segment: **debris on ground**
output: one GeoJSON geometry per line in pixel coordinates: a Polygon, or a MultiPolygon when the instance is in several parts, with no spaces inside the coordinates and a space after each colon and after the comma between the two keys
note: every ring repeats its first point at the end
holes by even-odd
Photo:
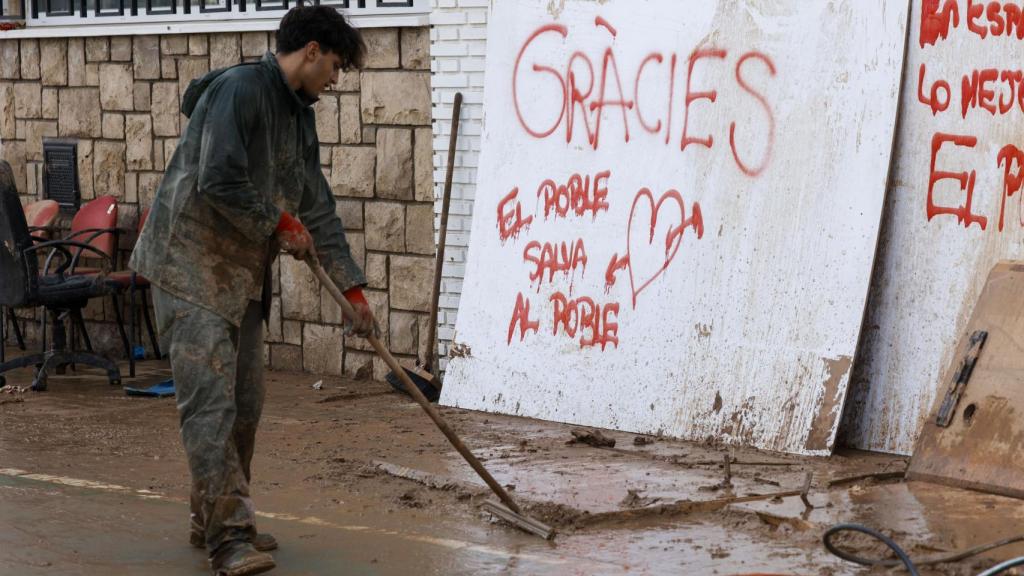
{"type": "Polygon", "coordinates": [[[641,496],[641,490],[627,489],[627,496],[618,504],[622,507],[628,509],[634,509],[641,508],[660,502],[662,498],[641,496]]]}
{"type": "Polygon", "coordinates": [[[29,388],[27,387],[12,385],[7,385],[0,387],[0,394],[21,394],[27,392],[29,388]]]}
{"type": "Polygon", "coordinates": [[[323,380],[319,380],[314,383],[313,382],[312,388],[317,391],[322,390],[323,386],[323,380]]]}
{"type": "Polygon", "coordinates": [[[639,435],[634,437],[633,444],[636,446],[643,446],[655,443],[656,439],[652,437],[639,435]]]}
{"type": "Polygon", "coordinates": [[[584,444],[596,447],[603,447],[614,448],[616,444],[616,440],[606,436],[598,430],[587,431],[579,429],[572,429],[571,432],[573,438],[565,443],[568,445],[584,444]]]}
{"type": "Polygon", "coordinates": [[[425,503],[420,500],[415,490],[409,490],[401,495],[398,500],[400,505],[410,508],[421,508],[425,507],[425,503]]]}

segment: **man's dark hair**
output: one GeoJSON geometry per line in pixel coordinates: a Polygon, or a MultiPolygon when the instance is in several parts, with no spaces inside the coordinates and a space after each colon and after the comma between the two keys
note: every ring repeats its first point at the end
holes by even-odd
{"type": "Polygon", "coordinates": [[[300,5],[289,10],[282,19],[276,34],[277,51],[282,54],[292,53],[303,48],[311,41],[317,41],[323,52],[336,54],[341,58],[342,66],[345,71],[355,68],[362,68],[365,61],[367,49],[360,33],[348,23],[344,16],[335,8],[323,5],[304,6],[300,5]]]}

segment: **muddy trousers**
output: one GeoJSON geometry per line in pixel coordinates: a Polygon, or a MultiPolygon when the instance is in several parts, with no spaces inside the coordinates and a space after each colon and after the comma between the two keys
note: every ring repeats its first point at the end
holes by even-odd
{"type": "Polygon", "coordinates": [[[235,541],[250,541],[256,536],[254,509],[249,492],[250,466],[254,450],[255,436],[265,396],[263,377],[263,328],[259,301],[250,302],[240,328],[236,327],[218,315],[154,287],[153,297],[161,343],[169,352],[175,384],[181,434],[192,478],[191,505],[191,530],[205,534],[206,547],[211,556],[221,545],[235,541]]]}

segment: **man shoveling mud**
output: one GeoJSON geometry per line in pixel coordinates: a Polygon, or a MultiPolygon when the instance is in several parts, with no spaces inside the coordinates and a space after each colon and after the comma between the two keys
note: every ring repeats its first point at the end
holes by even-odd
{"type": "Polygon", "coordinates": [[[352,257],[330,188],[322,173],[312,104],[338,77],[339,71],[362,68],[366,50],[362,37],[335,9],[325,6],[295,7],[284,16],[277,32],[277,54],[266,53],[261,61],[215,71],[191,83],[182,100],[182,111],[190,120],[160,185],[148,222],[132,256],[131,267],[151,280],[160,337],[168,348],[176,387],[182,437],[192,477],[191,514],[191,543],[206,548],[214,574],[236,576],[260,573],[274,568],[274,559],[266,551],[278,547],[272,536],[256,533],[253,504],[249,495],[250,467],[263,400],[263,326],[269,310],[271,262],[281,249],[300,259],[315,254],[356,310],[358,319],[349,329],[365,336],[376,324],[360,288],[367,282],[352,257]]]}

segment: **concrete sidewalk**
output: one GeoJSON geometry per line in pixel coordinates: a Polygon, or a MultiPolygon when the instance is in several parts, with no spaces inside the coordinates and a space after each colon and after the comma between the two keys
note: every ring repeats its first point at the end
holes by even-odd
{"type": "MultiPolygon", "coordinates": [[[[864,570],[831,557],[819,543],[822,532],[835,522],[860,522],[889,532],[917,558],[1007,537],[1024,525],[1020,501],[899,480],[906,459],[873,454],[843,453],[829,459],[808,459],[601,431],[616,442],[614,449],[571,443],[573,426],[443,408],[443,413],[501,483],[534,515],[559,529],[551,544],[499,524],[475,507],[489,492],[414,403],[381,383],[326,378],[318,391],[310,374],[268,373],[268,398],[255,457],[253,490],[262,530],[274,532],[283,545],[276,554],[282,574],[469,574],[492,573],[515,574],[859,574],[864,570]],[[800,491],[808,471],[814,474],[808,510],[799,497],[771,498],[774,492],[800,491]],[[727,484],[724,460],[728,455],[731,475],[727,484]]],[[[180,443],[173,399],[128,398],[97,375],[83,374],[51,378],[49,392],[0,395],[0,574],[205,574],[204,555],[187,547],[187,472],[180,443]]],[[[996,550],[988,559],[932,569],[925,574],[975,574],[995,560],[1024,554],[1024,546],[996,550]]],[[[148,361],[134,386],[154,383],[168,376],[166,366],[148,361]]],[[[880,547],[851,538],[846,544],[866,555],[882,555],[880,547]]],[[[9,384],[26,385],[32,375],[26,370],[8,379],[9,384]]]]}

